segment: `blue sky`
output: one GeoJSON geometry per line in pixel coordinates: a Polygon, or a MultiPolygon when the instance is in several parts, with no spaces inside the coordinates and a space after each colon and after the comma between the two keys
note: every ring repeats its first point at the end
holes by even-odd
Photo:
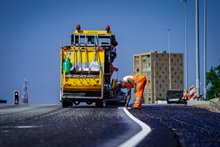
{"type": "MultiPolygon", "coordinates": [[[[156,51],[164,50],[168,51],[168,35],[167,28],[171,29],[171,52],[184,53],[184,3],[179,0],[114,0],[110,1],[104,0],[82,0],[78,1],[74,0],[0,0],[0,69],[0,99],[8,99],[8,103],[12,103],[12,94],[15,89],[19,90],[21,95],[24,78],[28,80],[29,84],[28,88],[29,96],[29,100],[31,104],[39,104],[46,103],[50,104],[59,103],[59,53],[60,39],[63,45],[70,44],[70,37],[77,24],[81,24],[81,29],[104,29],[106,25],[110,25],[113,32],[115,34],[119,44],[117,48],[118,55],[114,65],[120,69],[119,74],[119,79],[124,76],[133,72],[133,54],[147,52],[152,50],[156,51]]],[[[209,70],[211,66],[217,66],[220,62],[220,50],[219,46],[220,40],[220,0],[207,0],[207,50],[207,65],[209,70]]],[[[195,84],[195,0],[188,0],[188,42],[189,53],[188,57],[189,67],[189,85],[195,84]]],[[[200,0],[200,50],[201,72],[203,72],[203,0],[200,0]]],[[[201,73],[201,83],[203,83],[203,73],[201,73]]]]}

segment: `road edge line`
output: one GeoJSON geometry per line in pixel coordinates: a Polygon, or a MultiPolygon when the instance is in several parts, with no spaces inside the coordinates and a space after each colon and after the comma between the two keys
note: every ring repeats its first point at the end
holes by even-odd
{"type": "Polygon", "coordinates": [[[119,147],[128,147],[132,146],[133,147],[138,145],[151,131],[151,130],[150,126],[149,126],[140,120],[135,117],[125,108],[123,108],[124,111],[128,117],[129,117],[140,126],[142,130],[133,136],[132,137],[121,144],[120,143],[119,147]]]}

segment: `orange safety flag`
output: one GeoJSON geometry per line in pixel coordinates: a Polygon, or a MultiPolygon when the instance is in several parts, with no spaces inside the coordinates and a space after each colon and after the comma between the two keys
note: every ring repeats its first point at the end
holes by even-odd
{"type": "Polygon", "coordinates": [[[143,95],[145,86],[147,81],[146,77],[142,75],[138,75],[134,74],[133,77],[134,77],[133,79],[136,85],[135,89],[136,87],[135,98],[135,102],[133,108],[136,108],[141,109],[142,107],[143,95]]]}

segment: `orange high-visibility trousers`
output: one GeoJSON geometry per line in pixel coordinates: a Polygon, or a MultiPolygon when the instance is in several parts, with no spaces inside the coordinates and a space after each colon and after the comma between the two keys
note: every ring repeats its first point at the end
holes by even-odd
{"type": "Polygon", "coordinates": [[[134,75],[136,74],[133,75],[134,79],[133,79],[136,85],[135,100],[133,108],[136,108],[141,109],[142,107],[142,103],[144,90],[147,80],[145,76],[141,75],[134,75]]]}

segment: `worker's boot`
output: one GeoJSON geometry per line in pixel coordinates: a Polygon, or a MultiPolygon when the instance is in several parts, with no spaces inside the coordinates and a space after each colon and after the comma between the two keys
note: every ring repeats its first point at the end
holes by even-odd
{"type": "Polygon", "coordinates": [[[142,99],[141,98],[137,98],[134,103],[133,108],[136,109],[141,109],[142,107],[142,99]]]}

